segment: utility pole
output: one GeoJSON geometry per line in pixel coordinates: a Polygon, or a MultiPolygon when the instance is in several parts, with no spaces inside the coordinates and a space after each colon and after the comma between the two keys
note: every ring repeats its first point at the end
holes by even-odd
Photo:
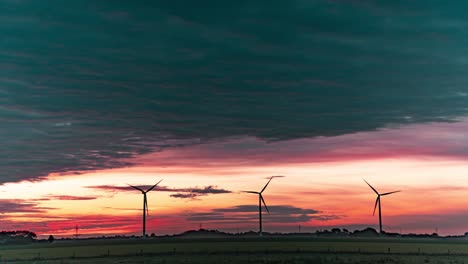
{"type": "Polygon", "coordinates": [[[79,229],[77,224],[75,227],[75,239],[78,239],[79,236],[78,231],[79,229]]]}

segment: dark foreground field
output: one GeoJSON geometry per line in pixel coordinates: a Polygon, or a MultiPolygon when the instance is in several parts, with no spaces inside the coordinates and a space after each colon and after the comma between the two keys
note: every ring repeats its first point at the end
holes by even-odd
{"type": "Polygon", "coordinates": [[[25,246],[0,246],[0,263],[35,263],[39,264],[50,263],[103,263],[107,264],[122,263],[266,263],[435,263],[439,264],[448,263],[468,263],[468,241],[462,240],[420,239],[400,239],[378,238],[371,239],[355,238],[335,238],[331,239],[317,238],[282,238],[270,237],[266,238],[199,238],[195,239],[183,238],[127,239],[78,240],[58,241],[51,244],[45,243],[36,243],[25,246]]]}

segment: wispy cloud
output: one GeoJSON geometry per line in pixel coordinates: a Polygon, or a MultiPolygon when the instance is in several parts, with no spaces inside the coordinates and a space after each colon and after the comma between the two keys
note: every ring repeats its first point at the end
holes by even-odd
{"type": "MultiPolygon", "coordinates": [[[[156,191],[167,192],[175,193],[170,195],[171,197],[184,199],[187,198],[194,199],[198,197],[213,194],[221,194],[232,193],[231,191],[213,186],[209,185],[211,186],[201,187],[175,188],[172,188],[164,186],[157,186],[152,190],[156,191]]],[[[124,186],[102,185],[96,186],[86,186],[86,188],[98,189],[111,192],[120,191],[135,191],[135,189],[130,186],[124,186]]],[[[139,185],[138,187],[144,190],[146,190],[152,187],[151,185],[139,185]]]]}
{"type": "MultiPolygon", "coordinates": [[[[197,222],[204,221],[222,223],[234,223],[253,222],[258,221],[258,206],[254,205],[241,205],[227,208],[219,208],[213,209],[209,212],[195,213],[190,214],[185,220],[197,222]]],[[[274,206],[269,206],[270,214],[265,214],[264,220],[265,222],[280,223],[291,223],[308,222],[312,220],[321,221],[326,221],[343,218],[343,216],[324,213],[320,211],[312,209],[307,209],[286,205],[272,205],[274,206]]]]}
{"type": "Polygon", "coordinates": [[[198,197],[200,195],[193,193],[174,193],[176,194],[171,194],[170,196],[175,198],[188,199],[194,199],[198,197]]]}
{"type": "Polygon", "coordinates": [[[185,189],[181,189],[177,190],[177,193],[169,195],[172,197],[177,198],[188,199],[186,198],[195,199],[201,196],[204,196],[212,194],[223,194],[230,193],[232,192],[224,189],[219,189],[215,187],[217,186],[206,186],[208,187],[201,188],[185,189]]]}
{"type": "Polygon", "coordinates": [[[82,196],[64,195],[48,195],[48,196],[41,198],[38,199],[43,200],[78,200],[76,201],[82,200],[80,201],[89,200],[94,200],[100,197],[98,196],[82,196]]]}
{"type": "Polygon", "coordinates": [[[20,199],[0,199],[0,213],[2,214],[17,213],[46,213],[55,208],[41,206],[39,203],[20,199]]]}
{"type": "Polygon", "coordinates": [[[459,143],[465,141],[465,132],[468,128],[468,119],[464,119],[459,122],[449,123],[436,123],[408,125],[403,127],[390,127],[370,132],[360,132],[333,137],[325,137],[309,138],[270,142],[251,137],[233,138],[227,139],[222,142],[216,142],[164,151],[159,153],[143,155],[134,159],[134,162],[144,165],[150,165],[157,156],[159,166],[174,167],[174,171],[188,169],[205,169],[204,173],[210,173],[209,169],[227,167],[243,167],[262,166],[279,164],[284,165],[295,163],[312,163],[344,161],[369,160],[393,158],[440,159],[464,160],[468,155],[468,151],[459,143]]]}

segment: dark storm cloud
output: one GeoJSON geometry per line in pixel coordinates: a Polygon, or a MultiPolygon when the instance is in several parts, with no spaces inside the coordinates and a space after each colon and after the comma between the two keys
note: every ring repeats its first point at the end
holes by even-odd
{"type": "MultiPolygon", "coordinates": [[[[210,212],[196,213],[191,214],[185,219],[188,221],[207,221],[219,223],[228,223],[251,222],[258,221],[258,206],[254,205],[241,205],[233,207],[212,209],[210,212]]],[[[321,221],[327,221],[341,218],[343,216],[326,214],[320,211],[312,209],[305,209],[287,205],[274,205],[268,207],[271,214],[265,215],[265,222],[287,223],[302,222],[308,222],[312,220],[321,221]]]]}
{"type": "MultiPolygon", "coordinates": [[[[219,188],[216,186],[208,186],[201,188],[197,187],[189,188],[171,188],[164,186],[158,186],[153,190],[155,191],[170,192],[175,193],[170,195],[171,197],[178,198],[185,198],[194,199],[200,196],[204,196],[212,194],[221,194],[232,193],[231,191],[219,188]]],[[[118,191],[135,191],[134,187],[128,186],[124,186],[102,185],[96,186],[87,186],[87,188],[91,188],[96,189],[113,192],[118,191]]],[[[147,190],[153,186],[149,185],[144,185],[142,186],[136,186],[140,188],[140,189],[147,190]]]]}
{"type": "Polygon", "coordinates": [[[276,140],[335,135],[372,130],[391,125],[436,121],[450,121],[467,114],[468,92],[465,69],[468,61],[465,7],[464,3],[429,1],[260,1],[116,1],[108,2],[86,1],[1,1],[0,6],[0,135],[2,142],[0,157],[0,180],[4,182],[38,178],[52,172],[83,171],[132,165],[119,159],[175,146],[193,144],[229,137],[247,135],[267,140],[276,140]]]}

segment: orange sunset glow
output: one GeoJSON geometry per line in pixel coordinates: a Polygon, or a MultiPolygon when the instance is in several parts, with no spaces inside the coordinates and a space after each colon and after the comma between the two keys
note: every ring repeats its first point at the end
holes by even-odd
{"type": "MultiPolygon", "coordinates": [[[[351,229],[377,225],[377,218],[371,215],[375,196],[362,179],[368,180],[380,191],[401,190],[402,192],[382,199],[385,226],[388,231],[423,232],[432,232],[437,228],[441,234],[459,233],[464,231],[464,224],[455,225],[451,222],[464,217],[465,202],[463,196],[468,187],[464,180],[464,174],[468,166],[464,161],[455,157],[436,157],[425,154],[405,153],[404,148],[392,143],[392,148],[402,149],[401,153],[372,157],[367,156],[365,146],[362,154],[353,150],[327,150],[326,160],[314,150],[314,146],[322,144],[321,139],[274,142],[269,143],[247,138],[242,138],[225,141],[184,147],[147,154],[133,158],[134,165],[123,168],[98,170],[90,172],[51,174],[38,181],[24,181],[16,183],[7,183],[0,187],[0,199],[24,205],[24,211],[15,209],[3,214],[4,223],[11,228],[35,229],[42,236],[52,233],[62,236],[76,235],[76,225],[80,236],[92,236],[102,234],[139,234],[141,227],[141,213],[142,195],[126,185],[150,186],[162,179],[161,184],[148,194],[149,213],[147,226],[148,233],[172,234],[199,227],[223,230],[229,232],[255,230],[257,225],[256,212],[223,211],[221,219],[215,211],[243,205],[256,205],[256,197],[240,191],[245,190],[260,190],[271,175],[285,175],[273,180],[263,195],[272,213],[264,216],[266,231],[295,232],[300,225],[302,230],[311,232],[332,227],[341,227],[351,229]],[[290,212],[275,212],[275,206],[289,206],[297,209],[290,212]],[[265,157],[274,149],[273,158],[257,157],[258,153],[266,150],[265,157]],[[281,148],[288,148],[288,155],[281,159],[281,148]],[[249,142],[253,147],[236,148],[249,142]],[[212,190],[204,193],[195,190],[212,190]]],[[[404,135],[407,130],[423,130],[426,124],[394,130],[370,132],[366,135],[353,135],[326,139],[332,142],[352,141],[361,136],[375,137],[375,141],[380,140],[378,134],[389,134],[404,135]]]]}

